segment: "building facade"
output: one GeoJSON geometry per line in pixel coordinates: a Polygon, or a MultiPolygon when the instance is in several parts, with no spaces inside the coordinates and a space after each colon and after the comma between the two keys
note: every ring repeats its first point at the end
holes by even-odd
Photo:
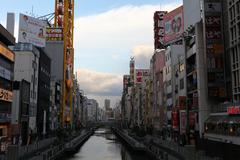
{"type": "Polygon", "coordinates": [[[50,86],[51,78],[50,80],[51,74],[51,60],[47,55],[43,49],[39,48],[38,47],[40,54],[38,72],[38,89],[37,108],[37,133],[39,137],[45,136],[45,135],[49,133],[50,129],[49,116],[50,116],[49,112],[50,106],[50,86]]]}
{"type": "Polygon", "coordinates": [[[5,137],[10,138],[11,136],[10,130],[11,126],[11,108],[13,100],[13,89],[14,67],[15,57],[14,52],[9,49],[8,46],[16,44],[15,43],[15,39],[0,23],[0,107],[0,137],[5,137]]]}

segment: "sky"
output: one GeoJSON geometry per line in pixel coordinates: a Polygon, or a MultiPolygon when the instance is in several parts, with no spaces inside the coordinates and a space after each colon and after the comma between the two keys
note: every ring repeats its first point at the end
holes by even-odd
{"type": "MultiPolygon", "coordinates": [[[[105,97],[111,99],[112,107],[120,98],[122,90],[122,76],[129,73],[129,63],[130,57],[135,57],[136,67],[141,68],[149,68],[149,60],[153,53],[153,13],[157,10],[163,10],[170,11],[182,4],[182,0],[75,0],[74,40],[75,56],[75,64],[74,69],[77,75],[80,85],[80,87],[89,98],[95,98],[99,103],[102,108],[105,97]]],[[[15,35],[17,38],[18,22],[19,12],[37,17],[54,12],[54,4],[55,0],[8,0],[7,3],[3,2],[0,11],[0,23],[5,26],[7,12],[14,12],[16,17],[15,35]]]]}

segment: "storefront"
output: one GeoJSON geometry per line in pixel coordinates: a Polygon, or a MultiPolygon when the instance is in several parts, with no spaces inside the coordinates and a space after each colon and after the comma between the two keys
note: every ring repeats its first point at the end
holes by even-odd
{"type": "Polygon", "coordinates": [[[213,115],[208,118],[205,122],[205,133],[209,133],[222,135],[227,136],[235,136],[240,137],[240,106],[231,106],[227,108],[227,112],[223,115],[213,115]]]}

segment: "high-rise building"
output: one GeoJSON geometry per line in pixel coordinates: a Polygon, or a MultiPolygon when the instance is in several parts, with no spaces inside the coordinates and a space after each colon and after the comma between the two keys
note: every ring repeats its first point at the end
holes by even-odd
{"type": "Polygon", "coordinates": [[[110,109],[110,99],[105,99],[104,103],[105,109],[106,111],[110,109]]]}

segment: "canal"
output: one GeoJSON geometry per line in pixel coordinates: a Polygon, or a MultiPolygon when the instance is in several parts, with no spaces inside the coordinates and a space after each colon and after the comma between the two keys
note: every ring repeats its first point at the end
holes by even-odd
{"type": "Polygon", "coordinates": [[[141,153],[136,153],[132,151],[127,147],[123,144],[121,142],[111,131],[110,129],[101,128],[97,130],[96,130],[93,136],[90,137],[82,146],[76,154],[62,158],[65,160],[153,160],[146,155],[147,154],[141,153]]]}

